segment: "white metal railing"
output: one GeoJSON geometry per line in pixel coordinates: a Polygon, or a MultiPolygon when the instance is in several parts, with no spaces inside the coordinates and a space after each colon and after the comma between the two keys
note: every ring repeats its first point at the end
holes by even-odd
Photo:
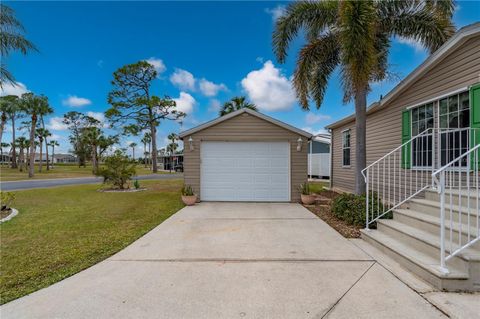
{"type": "Polygon", "coordinates": [[[467,128],[454,128],[450,129],[440,128],[428,128],[366,167],[362,172],[366,183],[366,228],[376,221],[427,189],[434,186],[433,179],[436,170],[453,161],[452,168],[464,172],[468,170],[467,162],[462,155],[469,151],[471,145],[477,145],[478,142],[471,143],[471,138],[476,136],[472,133],[477,129],[467,128]]]}
{"type": "Polygon", "coordinates": [[[463,250],[474,244],[480,240],[480,195],[479,174],[480,144],[474,140],[473,147],[450,162],[431,174],[440,197],[440,264],[441,268],[444,272],[449,273],[445,262],[463,250]],[[467,169],[463,169],[462,163],[466,163],[467,169]],[[448,235],[446,231],[446,225],[448,225],[448,235]]]}

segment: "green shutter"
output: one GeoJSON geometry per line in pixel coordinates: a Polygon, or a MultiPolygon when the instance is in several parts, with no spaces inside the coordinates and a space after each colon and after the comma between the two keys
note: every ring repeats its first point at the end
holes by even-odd
{"type": "MultiPolygon", "coordinates": [[[[406,143],[407,142],[411,139],[411,114],[410,110],[406,110],[402,112],[402,144],[406,143]]],[[[401,167],[404,168],[410,168],[411,164],[411,143],[408,143],[407,145],[402,148],[402,158],[401,167]]]]}
{"type": "MultiPolygon", "coordinates": [[[[471,128],[476,128],[476,130],[472,130],[471,135],[471,147],[480,144],[480,83],[475,85],[470,88],[470,104],[471,108],[470,113],[470,124],[471,128]]],[[[471,158],[472,164],[472,168],[473,166],[474,157],[473,153],[471,158]]],[[[480,166],[480,157],[478,160],[480,166]]]]}

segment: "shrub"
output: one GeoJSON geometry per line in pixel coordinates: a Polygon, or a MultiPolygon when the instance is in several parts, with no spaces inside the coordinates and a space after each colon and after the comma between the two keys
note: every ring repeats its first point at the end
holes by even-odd
{"type": "Polygon", "coordinates": [[[189,185],[184,185],[182,188],[181,193],[182,195],[187,196],[192,196],[194,195],[193,188],[189,185]]]}
{"type": "Polygon", "coordinates": [[[309,183],[307,182],[300,184],[299,188],[299,192],[300,191],[302,195],[310,195],[311,193],[311,188],[309,183]]]}
{"type": "Polygon", "coordinates": [[[140,184],[137,178],[134,182],[134,185],[135,189],[139,189],[140,188],[140,184]]]}
{"type": "MultiPolygon", "coordinates": [[[[336,197],[332,202],[331,210],[334,215],[338,218],[346,222],[347,224],[357,226],[361,226],[365,227],[366,221],[366,199],[365,195],[358,195],[343,193],[336,197]]],[[[373,208],[371,207],[370,213],[375,212],[374,214],[378,213],[377,201],[378,197],[376,193],[373,193],[373,208]]],[[[390,216],[386,216],[387,219],[390,216]]]]}
{"type": "Polygon", "coordinates": [[[11,192],[6,192],[0,191],[0,195],[1,209],[2,211],[10,209],[11,204],[14,202],[15,198],[15,194],[11,192]]]}
{"type": "Polygon", "coordinates": [[[105,167],[99,170],[97,174],[98,176],[102,176],[105,181],[102,182],[112,184],[114,188],[124,189],[127,182],[131,180],[134,175],[136,174],[135,165],[128,157],[129,156],[118,150],[112,155],[105,158],[105,167]]]}

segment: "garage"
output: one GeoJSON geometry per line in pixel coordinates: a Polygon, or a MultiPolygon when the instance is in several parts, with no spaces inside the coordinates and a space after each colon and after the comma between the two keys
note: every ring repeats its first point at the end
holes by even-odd
{"type": "Polygon", "coordinates": [[[256,201],[261,202],[290,201],[290,179],[289,160],[290,146],[288,142],[228,142],[206,141],[201,143],[201,200],[210,201],[256,201]]]}
{"type": "Polygon", "coordinates": [[[186,185],[190,185],[201,201],[265,202],[296,202],[300,201],[299,185],[307,180],[307,163],[308,141],[312,138],[311,134],[268,116],[259,112],[248,109],[241,109],[180,133],[180,137],[184,143],[184,180],[186,185]]]}

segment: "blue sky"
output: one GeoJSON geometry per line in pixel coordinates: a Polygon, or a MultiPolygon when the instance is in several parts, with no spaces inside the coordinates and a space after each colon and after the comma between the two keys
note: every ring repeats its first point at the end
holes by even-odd
{"type": "MultiPolygon", "coordinates": [[[[177,132],[216,117],[219,105],[236,95],[245,95],[265,113],[293,125],[316,133],[322,131],[327,124],[353,113],[353,104],[342,105],[342,92],[337,75],[332,78],[322,107],[318,110],[313,106],[311,112],[302,111],[295,100],[289,81],[293,71],[297,52],[302,43],[302,39],[297,40],[291,49],[286,64],[279,64],[272,53],[271,36],[275,19],[287,2],[262,2],[9,2],[4,2],[13,8],[27,30],[27,36],[41,51],[24,56],[13,53],[6,62],[20,85],[15,88],[5,88],[6,93],[17,93],[26,90],[47,96],[55,112],[47,121],[54,136],[61,144],[60,151],[69,151],[66,131],[60,121],[64,113],[73,110],[88,113],[99,118],[108,107],[107,95],[111,88],[112,73],[121,66],[141,60],[150,60],[161,74],[151,88],[156,95],[167,95],[177,100],[178,108],[189,113],[182,127],[176,122],[161,122],[158,134],[159,146],[165,145],[165,137],[171,132],[177,132]]],[[[427,57],[427,53],[414,42],[396,39],[393,43],[389,59],[391,70],[403,78],[427,57]]],[[[480,2],[459,2],[454,18],[457,28],[480,20],[480,2]]],[[[369,103],[386,94],[396,82],[375,83],[369,97],[369,103]]],[[[122,148],[130,141],[139,141],[139,137],[123,137],[122,148]]],[[[4,136],[8,140],[10,136],[7,132],[4,136]]]]}

